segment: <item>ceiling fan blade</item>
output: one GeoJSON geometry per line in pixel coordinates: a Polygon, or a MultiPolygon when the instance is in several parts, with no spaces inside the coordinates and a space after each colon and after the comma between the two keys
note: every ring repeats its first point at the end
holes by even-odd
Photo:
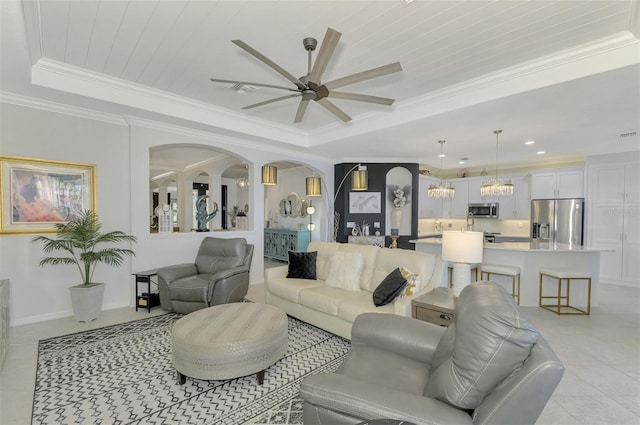
{"type": "Polygon", "coordinates": [[[342,120],[342,121],[347,122],[351,121],[351,117],[350,117],[334,104],[325,98],[315,101],[319,104],[342,120]]]}
{"type": "Polygon", "coordinates": [[[258,103],[243,107],[240,109],[250,109],[268,104],[291,98],[300,96],[302,94],[296,93],[298,94],[293,94],[280,97],[272,99],[258,103]]]}
{"type": "Polygon", "coordinates": [[[309,103],[309,100],[302,99],[298,107],[294,121],[294,123],[298,123],[301,122],[309,103]]]}
{"type": "Polygon", "coordinates": [[[361,94],[341,92],[329,91],[328,97],[336,99],[340,99],[356,101],[372,103],[386,105],[391,105],[394,103],[395,99],[374,96],[361,94]]]}
{"type": "Polygon", "coordinates": [[[300,89],[304,89],[305,87],[304,83],[271,60],[257,51],[247,44],[240,40],[232,40],[232,42],[252,55],[276,71],[286,78],[294,84],[300,89]]]}
{"type": "Polygon", "coordinates": [[[336,48],[341,36],[341,33],[330,28],[328,28],[308,79],[308,81],[318,85],[323,74],[336,48]]]}
{"type": "Polygon", "coordinates": [[[299,90],[293,88],[274,85],[258,83],[241,81],[230,80],[218,79],[210,78],[211,82],[225,83],[245,85],[254,86],[265,87],[285,90],[299,92],[299,90]]]}
{"type": "Polygon", "coordinates": [[[400,63],[398,62],[354,74],[331,81],[323,84],[330,90],[331,90],[348,85],[353,84],[382,76],[401,71],[402,69],[400,63]]]}

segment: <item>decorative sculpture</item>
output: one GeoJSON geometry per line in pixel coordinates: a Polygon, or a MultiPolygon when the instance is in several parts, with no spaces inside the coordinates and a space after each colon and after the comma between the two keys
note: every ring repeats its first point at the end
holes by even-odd
{"type": "Polygon", "coordinates": [[[217,214],[218,210],[218,206],[216,202],[212,202],[212,212],[210,213],[207,212],[207,206],[206,199],[210,196],[206,195],[202,195],[197,198],[196,203],[196,210],[197,232],[204,232],[208,231],[207,227],[207,223],[214,218],[217,214]]]}

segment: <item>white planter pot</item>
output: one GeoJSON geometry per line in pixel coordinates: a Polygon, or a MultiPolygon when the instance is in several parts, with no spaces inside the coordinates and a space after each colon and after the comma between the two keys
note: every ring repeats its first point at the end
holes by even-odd
{"type": "Polygon", "coordinates": [[[99,317],[101,312],[105,287],[105,283],[95,283],[88,287],[81,285],[74,286],[69,288],[75,320],[79,322],[89,322],[99,317]]]}

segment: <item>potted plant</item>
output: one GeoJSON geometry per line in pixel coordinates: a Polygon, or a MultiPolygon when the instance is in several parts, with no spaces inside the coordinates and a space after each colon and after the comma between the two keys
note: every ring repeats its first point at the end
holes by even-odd
{"type": "Polygon", "coordinates": [[[46,257],[40,261],[39,266],[64,264],[77,266],[83,283],[69,288],[70,292],[75,320],[82,322],[88,322],[99,317],[102,306],[105,284],[92,282],[92,278],[96,267],[100,262],[113,267],[121,265],[126,255],[136,255],[131,249],[111,247],[99,248],[97,246],[104,243],[135,242],[137,238],[120,231],[114,231],[107,233],[100,233],[101,226],[96,213],[91,210],[85,210],[74,220],[67,223],[59,223],[55,225],[57,238],[53,239],[45,236],[38,236],[33,239],[34,242],[44,242],[43,251],[48,254],[52,252],[61,251],[67,255],[46,257]]]}

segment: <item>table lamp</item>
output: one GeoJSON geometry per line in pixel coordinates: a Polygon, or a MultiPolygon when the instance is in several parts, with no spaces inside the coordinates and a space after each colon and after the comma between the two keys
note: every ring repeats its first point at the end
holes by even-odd
{"type": "Polygon", "coordinates": [[[442,245],[442,256],[443,260],[453,262],[452,284],[454,296],[458,297],[463,289],[471,283],[470,273],[471,269],[470,264],[478,264],[482,262],[483,256],[483,232],[466,231],[463,229],[460,231],[447,231],[443,232],[442,245]]]}

